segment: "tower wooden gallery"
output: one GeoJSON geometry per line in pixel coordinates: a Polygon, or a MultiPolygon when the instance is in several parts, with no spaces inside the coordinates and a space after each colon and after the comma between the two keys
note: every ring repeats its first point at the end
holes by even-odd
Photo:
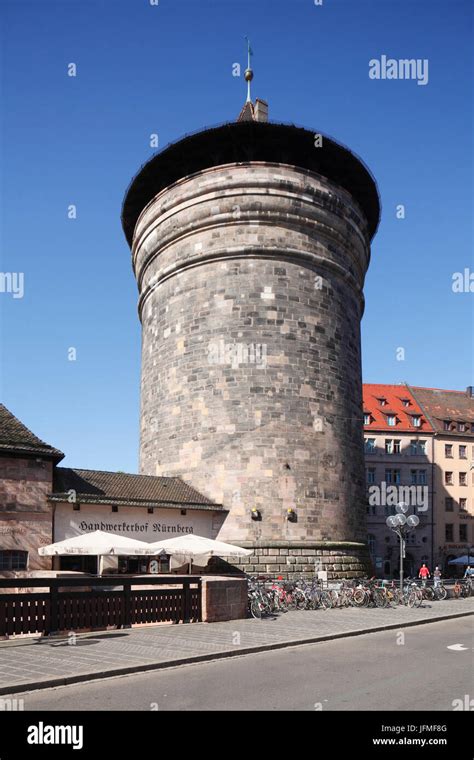
{"type": "Polygon", "coordinates": [[[253,75],[250,65],[244,74],[248,83],[248,97],[237,120],[187,136],[158,153],[140,169],[126,192],[121,219],[129,245],[139,290],[139,314],[142,325],[141,426],[140,469],[143,475],[177,476],[229,510],[218,538],[256,549],[255,569],[290,575],[325,567],[332,576],[359,575],[366,567],[366,505],[363,439],[360,325],[364,307],[363,284],[370,257],[370,243],[378,225],[380,210],[377,186],[366,166],[348,149],[313,130],[268,121],[268,106],[263,100],[251,100],[250,85],[253,75]]]}

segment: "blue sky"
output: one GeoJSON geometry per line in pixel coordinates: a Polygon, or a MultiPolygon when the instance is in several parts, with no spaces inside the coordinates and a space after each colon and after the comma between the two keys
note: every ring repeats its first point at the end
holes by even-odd
{"type": "Polygon", "coordinates": [[[472,258],[472,14],[469,0],[324,0],[320,7],[311,0],[160,0],[156,7],[147,0],[63,0],[59,2],[0,0],[1,48],[1,272],[24,272],[26,293],[22,299],[0,292],[2,343],[1,400],[38,435],[67,453],[65,465],[136,472],[138,457],[140,354],[140,326],[136,310],[137,290],[120,224],[121,201],[129,181],[153,152],[148,136],[158,132],[161,147],[190,131],[236,118],[245,99],[244,79],[231,76],[233,62],[246,63],[244,35],[249,34],[254,52],[253,95],[269,100],[271,120],[296,123],[334,137],[362,157],[378,181],[383,211],[365,287],[366,310],[362,325],[363,373],[365,382],[400,382],[460,390],[472,383],[472,293],[452,293],[452,273],[474,268],[472,258]],[[381,57],[429,59],[429,82],[424,87],[411,80],[371,80],[368,60],[381,57]],[[406,219],[396,219],[396,204],[405,204],[406,219]],[[77,219],[66,218],[69,204],[77,206],[77,219]],[[67,65],[77,64],[77,77],[67,77],[67,65]],[[76,348],[77,361],[68,361],[68,348],[76,348]],[[405,360],[396,360],[398,347],[405,349],[405,360]]]}

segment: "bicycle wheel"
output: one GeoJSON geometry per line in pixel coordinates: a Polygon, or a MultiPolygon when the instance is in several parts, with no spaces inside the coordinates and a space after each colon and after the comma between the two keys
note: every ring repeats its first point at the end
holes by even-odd
{"type": "Polygon", "coordinates": [[[420,607],[422,606],[424,600],[424,596],[422,591],[421,589],[417,589],[413,592],[416,594],[417,600],[417,606],[420,607]]]}
{"type": "Polygon", "coordinates": [[[253,598],[250,603],[250,612],[252,616],[256,619],[261,619],[262,617],[262,608],[261,604],[258,599],[254,598],[253,598]]]}
{"type": "Polygon", "coordinates": [[[352,598],[352,602],[354,606],[359,607],[365,606],[367,602],[367,598],[364,589],[358,588],[354,592],[352,598]]]}
{"type": "Polygon", "coordinates": [[[399,607],[398,606],[398,597],[395,591],[388,591],[387,594],[388,605],[393,608],[399,607]]]}
{"type": "Polygon", "coordinates": [[[331,609],[333,605],[333,601],[331,596],[329,592],[325,591],[321,591],[321,598],[320,596],[322,606],[327,609],[331,609]]]}
{"type": "Polygon", "coordinates": [[[442,601],[446,599],[447,597],[447,590],[444,586],[440,586],[437,590],[436,592],[437,596],[438,599],[442,601]]]}
{"type": "Polygon", "coordinates": [[[418,603],[418,597],[416,593],[412,591],[413,592],[410,592],[407,599],[407,603],[410,608],[414,608],[418,603]]]}
{"type": "Polygon", "coordinates": [[[402,592],[398,589],[394,589],[392,593],[397,606],[404,603],[404,597],[402,592]]]}
{"type": "Polygon", "coordinates": [[[296,610],[296,602],[294,592],[288,592],[286,596],[286,603],[289,611],[293,611],[296,610]]]}
{"type": "Polygon", "coordinates": [[[289,611],[287,600],[286,596],[282,595],[278,596],[277,597],[278,603],[278,607],[281,612],[285,613],[289,611]]]}
{"type": "Polygon", "coordinates": [[[382,608],[387,606],[387,600],[384,592],[376,589],[373,594],[374,598],[375,606],[378,608],[382,608]]]}
{"type": "Polygon", "coordinates": [[[425,598],[429,601],[433,601],[436,597],[435,591],[430,587],[426,587],[424,590],[424,594],[425,598]]]}
{"type": "Polygon", "coordinates": [[[306,605],[306,598],[304,594],[298,588],[295,592],[295,601],[296,609],[301,610],[305,609],[306,605]]]}

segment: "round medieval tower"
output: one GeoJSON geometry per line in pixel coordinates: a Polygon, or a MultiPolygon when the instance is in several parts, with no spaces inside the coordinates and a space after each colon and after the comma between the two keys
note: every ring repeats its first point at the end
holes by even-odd
{"type": "Polygon", "coordinates": [[[268,121],[265,101],[247,101],[237,121],[190,135],[155,155],[137,174],[126,193],[122,217],[140,293],[139,313],[142,324],[141,473],[179,477],[230,510],[218,534],[219,539],[256,549],[255,569],[289,575],[326,568],[332,577],[357,575],[367,570],[365,486],[362,415],[360,323],[363,312],[363,284],[370,256],[370,243],[380,218],[377,185],[363,163],[346,148],[313,131],[268,121]]]}

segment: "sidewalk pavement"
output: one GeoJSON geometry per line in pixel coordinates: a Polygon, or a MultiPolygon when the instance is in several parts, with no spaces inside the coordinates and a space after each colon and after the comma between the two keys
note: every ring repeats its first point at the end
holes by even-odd
{"type": "Polygon", "coordinates": [[[195,623],[183,625],[164,625],[78,634],[72,646],[67,639],[14,639],[0,644],[0,694],[4,695],[101,678],[203,661],[375,632],[380,630],[395,629],[474,614],[474,598],[462,600],[447,600],[443,602],[425,603],[422,608],[372,609],[345,608],[341,609],[291,612],[262,620],[247,619],[215,623],[195,623]]]}

